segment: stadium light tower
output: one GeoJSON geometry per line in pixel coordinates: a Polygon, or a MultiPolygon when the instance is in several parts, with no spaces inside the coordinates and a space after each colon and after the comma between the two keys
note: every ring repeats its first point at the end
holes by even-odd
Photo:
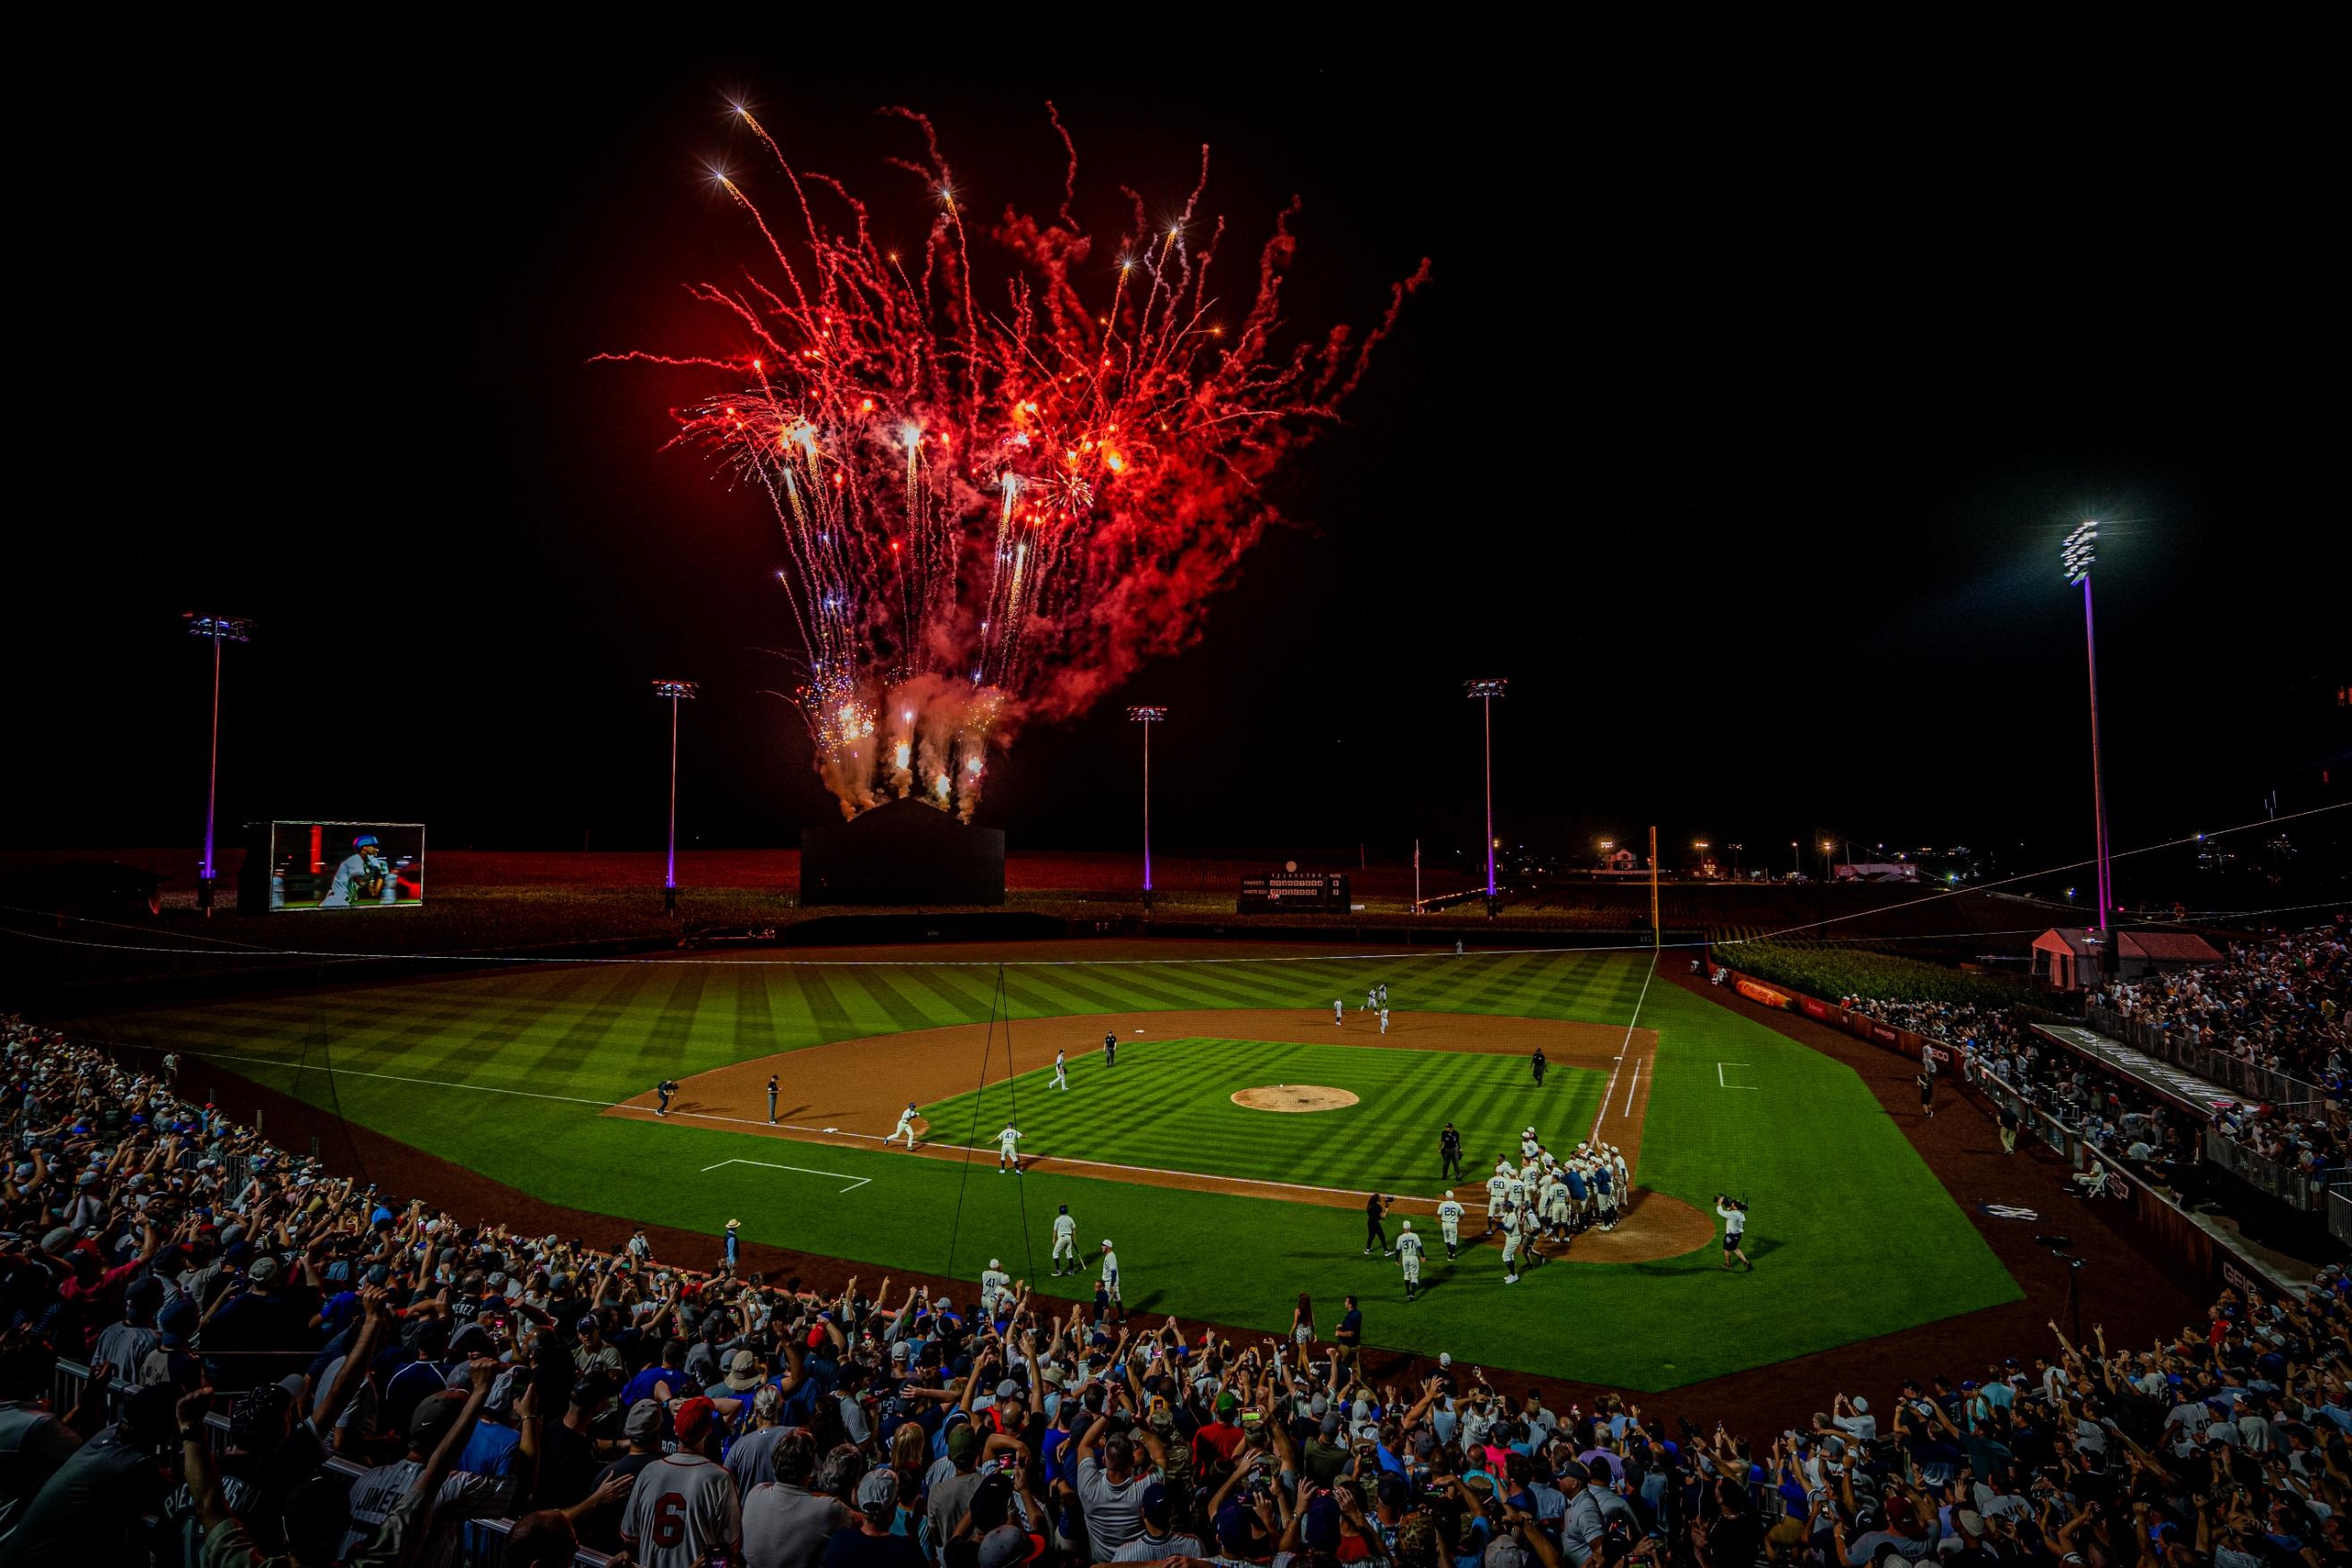
{"type": "Polygon", "coordinates": [[[1150,736],[1152,725],[1165,720],[1168,709],[1163,706],[1131,706],[1127,710],[1129,720],[1143,726],[1143,866],[1142,904],[1148,911],[1152,901],[1152,884],[1150,827],[1150,736]]]}
{"type": "Polygon", "coordinates": [[[1485,738],[1486,875],[1486,901],[1488,916],[1493,918],[1497,898],[1496,866],[1496,840],[1495,835],[1492,791],[1491,704],[1494,699],[1506,695],[1507,678],[1473,679],[1465,683],[1465,696],[1482,702],[1485,738]]]}
{"type": "Polygon", "coordinates": [[[223,667],[222,646],[226,641],[249,642],[255,622],[246,618],[201,614],[193,612],[184,614],[190,635],[209,640],[213,647],[213,673],[207,799],[198,894],[199,908],[206,919],[213,914],[216,880],[215,848],[220,696],[223,667]]]}
{"type": "Polygon", "coordinates": [[[651,683],[656,698],[670,700],[673,709],[672,744],[670,750],[670,780],[667,851],[665,887],[665,913],[674,915],[677,909],[676,852],[676,821],[679,706],[683,700],[692,700],[698,694],[698,683],[675,680],[657,680],[651,683]]]}
{"type": "Polygon", "coordinates": [[[2095,559],[2098,522],[2086,519],[2068,535],[2062,548],[2062,563],[2067,583],[2082,585],[2084,615],[2095,822],[2095,879],[2098,905],[2096,925],[2103,936],[2106,934],[2113,898],[2101,767],[2091,573],[2095,559]]]}

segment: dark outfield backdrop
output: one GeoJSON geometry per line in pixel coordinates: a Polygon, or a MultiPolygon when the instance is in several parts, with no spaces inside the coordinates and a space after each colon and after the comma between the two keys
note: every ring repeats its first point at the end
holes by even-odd
{"type": "Polygon", "coordinates": [[[869,113],[898,101],[931,111],[978,212],[1055,204],[1061,156],[1042,103],[1055,98],[1080,147],[1082,212],[1108,230],[1126,181],[1158,209],[1181,199],[1207,140],[1233,272],[1292,192],[1306,199],[1288,307],[1303,329],[1365,319],[1423,253],[1435,267],[1351,412],[1277,496],[1302,527],[1270,537],[1197,647],[1064,732],[1034,731],[992,775],[983,816],[1023,846],[1123,844],[1136,816],[1130,699],[1171,706],[1155,747],[1157,823],[1168,844],[1475,847],[1475,716],[1455,684],[1475,672],[1513,678],[1497,745],[1507,823],[1779,845],[1821,823],[1854,836],[2023,841],[2029,861],[2084,851],[2079,619],[2053,557],[2080,507],[2110,516],[2101,581],[2117,842],[2251,816],[2266,789],[2306,803],[2342,733],[2340,479],[2305,373],[2317,287],[2316,141],[2271,117],[2151,102],[2121,118],[2052,83],[2018,84],[2031,123],[1923,97],[1633,95],[1578,109],[1510,63],[1466,70],[1223,57],[1168,73],[825,59],[824,70],[749,52],[725,61],[441,59],[340,66],[322,82],[127,67],[35,174],[52,218],[33,231],[58,429],[23,455],[14,639],[40,677],[10,683],[11,734],[34,740],[5,835],[25,842],[191,842],[200,805],[205,666],[173,619],[194,604],[260,617],[262,640],[232,651],[223,811],[426,819],[439,845],[656,841],[667,716],[645,680],[691,676],[682,812],[690,842],[782,843],[829,811],[764,646],[785,638],[767,509],[673,453],[655,377],[583,362],[594,350],[687,341],[684,278],[725,276],[754,252],[700,172],[714,153],[751,162],[719,109],[740,89],[804,166],[845,176],[908,236],[929,208],[881,159],[911,134],[869,113]],[[1772,737],[1780,722],[1887,745],[1890,771],[1772,737]]]}

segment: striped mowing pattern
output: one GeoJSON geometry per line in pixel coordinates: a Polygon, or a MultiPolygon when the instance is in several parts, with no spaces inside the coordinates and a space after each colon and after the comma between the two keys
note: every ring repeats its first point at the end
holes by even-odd
{"type": "Polygon", "coordinates": [[[1599,1072],[1554,1069],[1539,1092],[1521,1057],[1202,1039],[1122,1042],[1116,1068],[1104,1068],[1099,1051],[1073,1055],[1068,1091],[1054,1091],[1050,1065],[925,1108],[932,1140],[989,1147],[1009,1117],[1018,1122],[1021,1155],[1078,1158],[1197,1173],[1424,1196],[1439,1193],[1438,1132],[1449,1118],[1460,1128],[1473,1180],[1455,1184],[1466,1202],[1500,1152],[1517,1157],[1519,1130],[1532,1124],[1553,1148],[1571,1147],[1591,1125],[1607,1076],[1599,1072]],[[1353,1092],[1360,1103],[1330,1111],[1288,1114],[1243,1108],[1230,1099],[1236,1090],[1280,1083],[1318,1085],[1353,1092]]]}
{"type": "MultiPolygon", "coordinates": [[[[467,1084],[610,1101],[636,1094],[655,1082],[827,1041],[988,1019],[997,980],[994,967],[889,965],[799,967],[723,961],[582,965],[273,997],[107,1019],[89,1027],[90,1034],[197,1053],[216,1052],[467,1084]]],[[[1648,955],[1563,953],[1493,956],[1437,954],[1409,958],[1007,968],[1003,972],[1012,1018],[1153,1009],[1291,1007],[1326,1010],[1336,997],[1358,1007],[1369,984],[1386,982],[1396,1009],[1621,1022],[1631,1015],[1648,955]]]]}

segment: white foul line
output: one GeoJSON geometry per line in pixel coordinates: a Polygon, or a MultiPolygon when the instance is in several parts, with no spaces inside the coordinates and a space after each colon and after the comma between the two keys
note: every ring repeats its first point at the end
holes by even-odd
{"type": "MultiPolygon", "coordinates": [[[[1609,1083],[1605,1086],[1601,1107],[1591,1130],[1591,1136],[1597,1140],[1601,1126],[1604,1123],[1619,1073],[1622,1071],[1625,1057],[1629,1054],[1633,1034],[1651,981],[1654,976],[1657,959],[1654,953],[1653,965],[1645,973],[1643,984],[1626,1030],[1624,1038],[1609,1083]]],[[[1625,1118],[1630,1119],[1633,1091],[1629,1088],[1625,1118]]],[[[1634,1073],[1637,1080],[1639,1068],[1637,1061],[1634,1073]]]]}
{"type": "Polygon", "coordinates": [[[1724,1077],[1724,1068],[1732,1065],[1749,1065],[1744,1062],[1732,1062],[1717,1061],[1719,1088],[1729,1090],[1738,1090],[1759,1091],[1759,1086],[1751,1085],[1729,1085],[1724,1077]]]}
{"type": "Polygon", "coordinates": [[[1641,1064],[1637,1061],[1634,1065],[1632,1080],[1629,1081],[1628,1092],[1622,1115],[1630,1118],[1637,1086],[1641,1064]]]}
{"type": "Polygon", "coordinates": [[[814,1175],[849,1181],[851,1185],[838,1190],[845,1193],[871,1183],[871,1177],[850,1177],[845,1174],[764,1161],[736,1158],[730,1158],[702,1168],[704,1175],[730,1165],[741,1165],[814,1175]]]}
{"type": "MultiPolygon", "coordinates": [[[[609,1110],[614,1103],[594,1099],[359,1070],[331,1065],[322,1065],[310,1069],[333,1075],[378,1079],[412,1084],[488,1092],[589,1105],[609,1110]]],[[[203,1060],[303,1070],[307,1063],[299,1060],[221,1054],[191,1050],[190,1054],[203,1060]]]]}

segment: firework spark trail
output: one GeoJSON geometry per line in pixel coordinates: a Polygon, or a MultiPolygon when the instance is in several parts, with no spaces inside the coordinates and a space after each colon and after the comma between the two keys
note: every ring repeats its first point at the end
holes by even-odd
{"type": "Polygon", "coordinates": [[[1150,659],[1182,649],[1273,516],[1260,485],[1336,415],[1429,265],[1395,285],[1385,314],[1360,339],[1344,324],[1284,350],[1279,287],[1296,253],[1294,197],[1261,250],[1255,292],[1233,329],[1207,279],[1225,224],[1199,216],[1209,165],[1172,220],[1147,227],[1143,199],[1122,185],[1135,217],[1108,260],[1073,216],[1078,165],[1069,135],[1050,104],[1047,114],[1068,155],[1055,222],[1007,210],[991,225],[967,210],[929,120],[903,108],[883,110],[921,132],[922,156],[887,161],[919,179],[939,204],[911,266],[873,235],[868,208],[835,178],[799,171],[749,110],[736,112],[786,183],[800,223],[773,226],[739,171],[713,176],[751,221],[782,285],[695,283],[688,292],[724,318],[741,346],[734,355],[629,352],[603,357],[720,371],[728,384],[680,411],[677,440],[704,446],[768,497],[783,539],[785,569],[778,573],[808,669],[794,696],[814,737],[818,769],[847,814],[910,795],[968,818],[978,803],[989,745],[1005,746],[1019,722],[1078,715],[1150,659]],[[985,308],[971,259],[976,238],[1009,256],[1000,308],[985,308]],[[837,201],[848,223],[831,226],[817,210],[837,201]]]}

